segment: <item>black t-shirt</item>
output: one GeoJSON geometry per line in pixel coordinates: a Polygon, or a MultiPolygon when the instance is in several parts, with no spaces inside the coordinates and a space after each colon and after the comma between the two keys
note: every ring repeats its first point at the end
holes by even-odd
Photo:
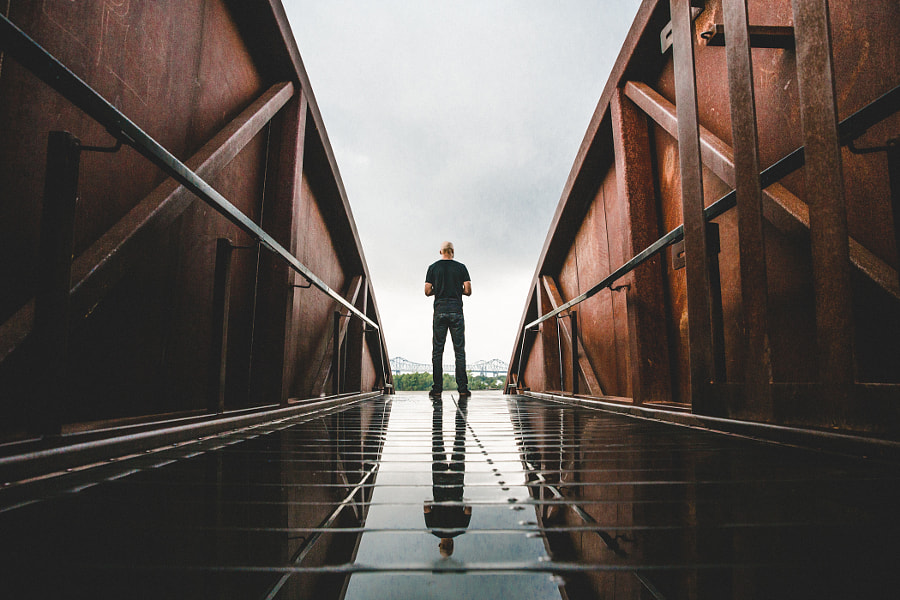
{"type": "Polygon", "coordinates": [[[462,299],[463,283],[471,280],[466,265],[451,259],[440,259],[428,267],[425,281],[433,285],[434,295],[434,308],[438,309],[462,312],[462,299]]]}

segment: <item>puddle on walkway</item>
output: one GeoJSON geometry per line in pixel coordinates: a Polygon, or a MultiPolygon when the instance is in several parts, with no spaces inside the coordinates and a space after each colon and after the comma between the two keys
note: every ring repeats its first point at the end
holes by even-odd
{"type": "Polygon", "coordinates": [[[529,573],[528,566],[549,558],[534,519],[534,508],[527,505],[530,495],[506,402],[501,395],[477,396],[467,402],[455,400],[445,393],[441,403],[432,404],[427,398],[400,396],[393,404],[376,487],[356,558],[356,565],[387,571],[352,575],[346,595],[347,600],[385,598],[561,598],[558,586],[549,573],[529,573]],[[516,572],[480,573],[468,572],[494,565],[509,565],[516,572]]]}
{"type": "Polygon", "coordinates": [[[814,453],[495,393],[477,393],[463,406],[447,394],[437,411],[424,393],[399,393],[393,397],[234,432],[46,480],[0,490],[0,588],[7,597],[250,598],[573,598],[777,598],[890,597],[897,584],[895,543],[900,530],[894,513],[900,499],[900,472],[895,465],[814,453]]]}

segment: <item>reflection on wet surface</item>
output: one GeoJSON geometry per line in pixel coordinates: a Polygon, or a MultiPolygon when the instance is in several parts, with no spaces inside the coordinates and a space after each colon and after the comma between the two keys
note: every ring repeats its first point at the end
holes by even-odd
{"type": "Polygon", "coordinates": [[[636,598],[875,598],[896,596],[898,473],[896,465],[816,453],[518,397],[478,392],[465,404],[445,394],[442,404],[434,406],[424,393],[403,393],[336,411],[314,414],[230,433],[29,484],[8,486],[0,492],[0,561],[4,597],[249,598],[636,598]]]}

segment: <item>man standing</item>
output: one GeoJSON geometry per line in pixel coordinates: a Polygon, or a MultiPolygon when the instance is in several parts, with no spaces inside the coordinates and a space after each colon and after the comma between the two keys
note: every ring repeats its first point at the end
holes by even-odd
{"type": "Polygon", "coordinates": [[[469,274],[465,265],[454,260],[454,248],[451,242],[443,242],[440,249],[441,259],[428,266],[424,291],[426,296],[434,296],[433,337],[433,386],[429,396],[433,399],[439,399],[442,391],[443,376],[442,361],[447,332],[449,328],[453,345],[455,358],[455,376],[461,399],[470,396],[466,371],[465,344],[465,326],[463,312],[462,295],[471,296],[471,283],[469,274]]]}

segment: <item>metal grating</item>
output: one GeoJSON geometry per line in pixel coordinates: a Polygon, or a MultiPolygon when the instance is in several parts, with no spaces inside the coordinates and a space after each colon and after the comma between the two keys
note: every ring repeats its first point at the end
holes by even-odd
{"type": "Polygon", "coordinates": [[[436,409],[424,393],[403,393],[329,411],[278,421],[38,480],[7,485],[0,493],[0,560],[5,597],[254,598],[759,598],[886,597],[896,589],[898,473],[897,465],[807,451],[516,396],[482,393],[461,404],[448,394],[436,409]],[[453,539],[452,552],[439,546],[441,537],[453,539]]]}

